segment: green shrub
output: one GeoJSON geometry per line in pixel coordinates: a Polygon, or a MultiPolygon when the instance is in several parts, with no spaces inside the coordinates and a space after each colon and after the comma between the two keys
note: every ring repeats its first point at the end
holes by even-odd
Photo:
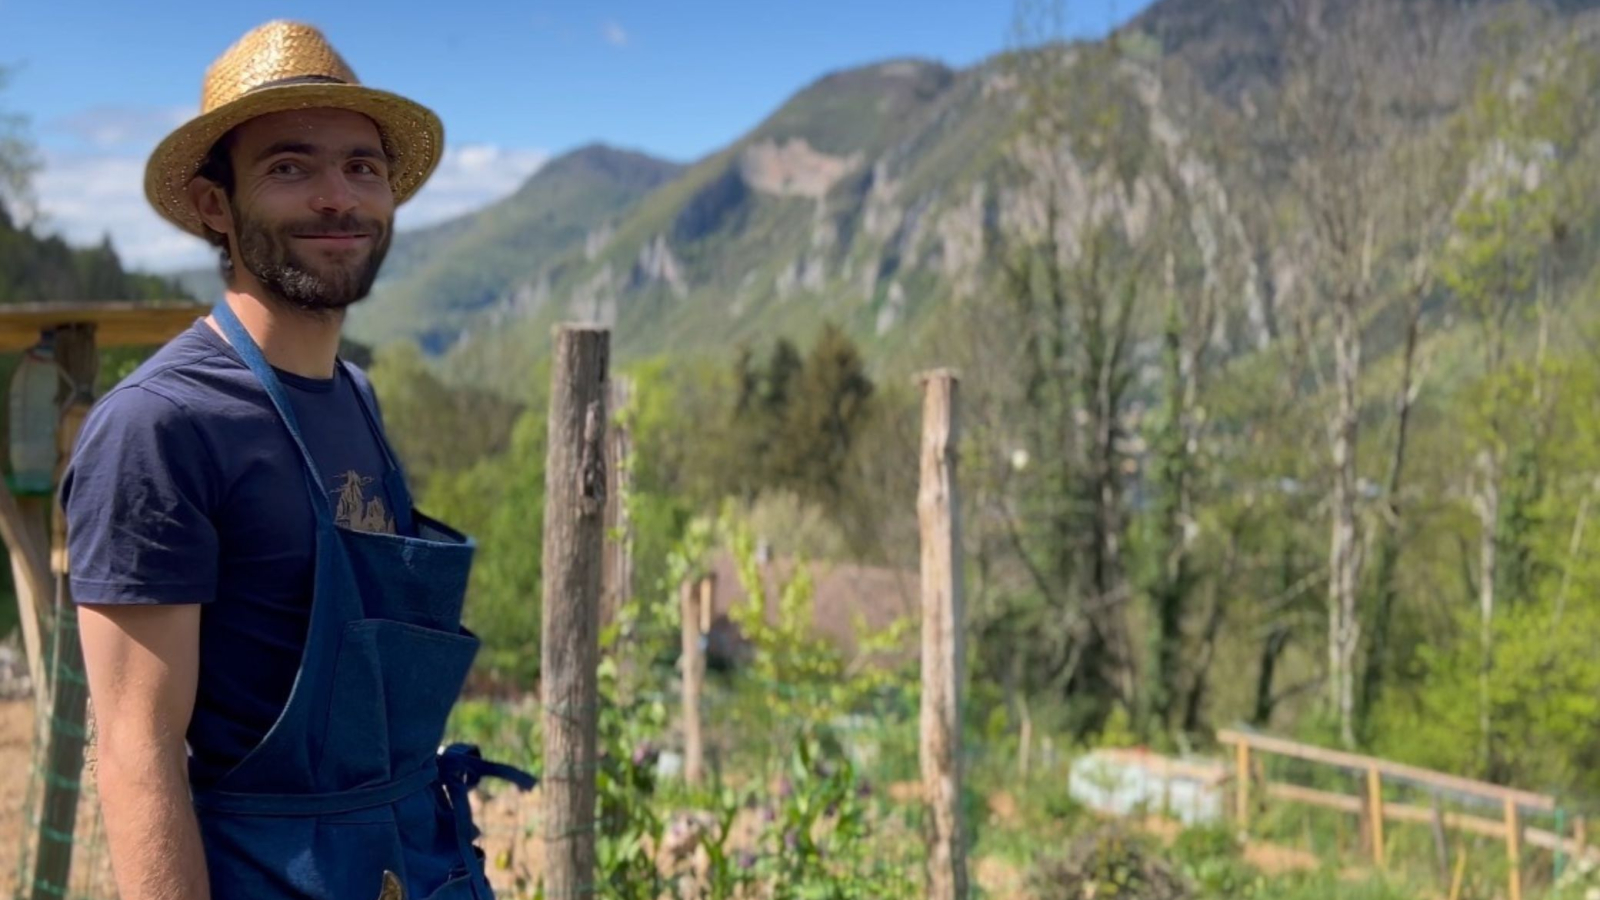
{"type": "Polygon", "coordinates": [[[1173,858],[1186,864],[1216,859],[1236,860],[1240,858],[1243,847],[1232,829],[1225,824],[1209,824],[1187,828],[1182,831],[1175,840],[1172,849],[1173,858]]]}
{"type": "Polygon", "coordinates": [[[1028,878],[1029,894],[1037,900],[1081,900],[1092,897],[1114,897],[1126,900],[1189,900],[1196,895],[1182,874],[1162,860],[1163,854],[1151,839],[1109,826],[1081,838],[1062,855],[1046,857],[1035,864],[1028,878]]]}
{"type": "Polygon", "coordinates": [[[1187,828],[1179,834],[1170,851],[1172,860],[1194,885],[1199,896],[1221,900],[1253,896],[1264,883],[1261,874],[1242,859],[1243,845],[1229,826],[1218,823],[1187,828]]]}

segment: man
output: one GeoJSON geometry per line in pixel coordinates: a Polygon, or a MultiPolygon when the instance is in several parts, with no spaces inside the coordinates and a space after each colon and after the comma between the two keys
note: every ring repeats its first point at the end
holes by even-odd
{"type": "Polygon", "coordinates": [[[438,752],[444,723],[479,646],[459,620],[474,545],[415,510],[364,375],[337,357],[345,309],[366,296],[391,241],[394,208],[414,194],[439,163],[443,134],[436,115],[410,100],[363,86],[317,30],[275,21],[248,33],[207,70],[201,114],[161,142],[146,166],[146,195],[165,219],[219,247],[227,288],[224,300],[100,400],[86,422],[61,489],[84,656],[97,723],[99,791],[113,864],[122,900],[328,899],[489,897],[465,792],[485,773],[532,785],[530,777],[482,761],[467,747],[438,752]]]}

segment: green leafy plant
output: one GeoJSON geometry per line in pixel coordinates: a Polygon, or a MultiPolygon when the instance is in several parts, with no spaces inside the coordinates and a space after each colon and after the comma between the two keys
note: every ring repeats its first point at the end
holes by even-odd
{"type": "Polygon", "coordinates": [[[1210,824],[1185,829],[1175,840],[1171,849],[1171,859],[1193,884],[1200,895],[1205,897],[1230,898],[1252,896],[1266,882],[1261,874],[1243,860],[1241,843],[1232,829],[1226,824],[1210,824]]]}
{"type": "Polygon", "coordinates": [[[665,705],[659,698],[636,696],[626,704],[615,702],[617,680],[615,660],[607,657],[601,664],[602,695],[607,701],[602,704],[598,736],[600,749],[596,777],[596,861],[600,896],[617,900],[653,900],[660,896],[665,880],[655,858],[665,834],[665,820],[658,806],[658,738],[665,729],[665,705]]]}
{"type": "Polygon", "coordinates": [[[1150,839],[1116,828],[1108,828],[1083,836],[1063,854],[1047,857],[1036,864],[1029,877],[1030,893],[1039,900],[1080,900],[1087,897],[1122,897],[1140,900],[1190,900],[1194,895],[1185,878],[1162,860],[1162,855],[1150,839]]]}
{"type": "Polygon", "coordinates": [[[779,787],[777,801],[763,809],[765,823],[756,854],[746,858],[749,867],[768,889],[771,900],[890,900],[917,896],[910,873],[916,869],[886,850],[874,834],[870,786],[858,777],[843,750],[823,729],[806,731],[796,743],[779,787]]]}

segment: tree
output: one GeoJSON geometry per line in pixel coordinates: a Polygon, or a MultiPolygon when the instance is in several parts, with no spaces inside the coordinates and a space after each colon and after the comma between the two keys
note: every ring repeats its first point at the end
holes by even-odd
{"type": "Polygon", "coordinates": [[[849,461],[856,451],[859,432],[870,413],[874,387],[858,349],[843,331],[829,322],[822,330],[802,364],[785,363],[784,373],[795,372],[778,440],[769,450],[770,470],[774,484],[791,486],[800,496],[837,511],[847,500],[849,461]]]}
{"type": "Polygon", "coordinates": [[[1401,330],[1400,375],[1393,392],[1394,428],[1375,537],[1377,561],[1373,587],[1374,600],[1367,615],[1369,640],[1356,703],[1357,731],[1369,738],[1371,713],[1380,701],[1386,676],[1393,663],[1390,653],[1394,620],[1400,597],[1398,583],[1403,549],[1409,532],[1406,498],[1407,470],[1415,410],[1423,384],[1422,323],[1426,303],[1435,292],[1441,254],[1457,199],[1463,160],[1446,120],[1454,104],[1448,61],[1465,58],[1468,32],[1450,10],[1428,1],[1416,7],[1404,30],[1393,35],[1388,43],[1397,51],[1386,55],[1393,106],[1408,118],[1388,152],[1393,183],[1381,196],[1383,222],[1390,225],[1385,234],[1390,302],[1397,310],[1401,330]]]}
{"type": "Polygon", "coordinates": [[[1166,244],[1178,207],[1167,149],[1156,139],[1159,85],[1114,43],[1069,46],[1060,39],[1061,3],[1019,3],[1019,29],[1024,46],[1006,57],[1017,117],[999,193],[1015,204],[989,236],[996,299],[961,326],[974,378],[969,406],[978,420],[969,432],[980,450],[972,481],[981,511],[972,518],[982,550],[977,569],[988,586],[973,601],[973,615],[988,633],[980,643],[999,651],[991,666],[1017,690],[1049,692],[1070,701],[1075,731],[1097,731],[1117,706],[1135,720],[1141,713],[1141,645],[1132,632],[1130,613],[1140,595],[1128,549],[1134,522],[1129,489],[1137,482],[1139,343],[1161,319],[1166,244]]]}
{"type": "Polygon", "coordinates": [[[1364,559],[1358,505],[1364,325],[1379,296],[1376,266],[1384,207],[1382,196],[1394,179],[1396,148],[1407,138],[1395,112],[1409,99],[1395,94],[1407,82],[1391,78],[1409,51],[1400,37],[1415,32],[1427,5],[1365,0],[1337,3],[1320,0],[1284,0],[1279,9],[1288,26],[1282,86],[1268,143],[1288,160],[1287,182],[1295,202],[1296,224],[1310,251],[1313,270],[1299,312],[1308,333],[1326,316],[1333,357],[1333,403],[1326,420],[1331,482],[1328,599],[1327,698],[1343,743],[1356,744],[1356,667],[1362,631],[1359,598],[1364,559]]]}
{"type": "Polygon", "coordinates": [[[485,641],[479,669],[493,681],[507,681],[520,690],[530,690],[538,673],[541,613],[542,559],[537,549],[542,542],[542,519],[538,512],[544,506],[544,469],[547,432],[545,404],[540,401],[517,418],[506,452],[480,460],[461,471],[435,471],[418,503],[433,515],[476,539],[479,549],[471,576],[464,616],[467,625],[485,641]]]}
{"type": "Polygon", "coordinates": [[[483,459],[503,454],[509,448],[512,432],[521,412],[520,405],[482,388],[446,385],[433,371],[415,345],[403,342],[383,347],[369,371],[384,418],[415,491],[423,493],[433,477],[463,471],[483,459]]]}
{"type": "Polygon", "coordinates": [[[760,366],[750,348],[742,349],[735,365],[735,379],[738,393],[731,410],[732,435],[736,446],[735,468],[726,474],[739,497],[748,502],[776,481],[789,481],[789,473],[775,469],[775,461],[781,453],[786,460],[791,451],[783,446],[788,430],[791,402],[804,368],[803,358],[793,342],[785,336],[776,340],[764,366],[760,366]]]}
{"type": "MultiPolygon", "coordinates": [[[[26,119],[18,114],[8,112],[0,105],[0,217],[7,216],[7,209],[25,219],[31,207],[30,181],[39,166],[33,146],[25,136],[26,119]]],[[[10,72],[0,67],[0,93],[4,92],[10,72]]]]}
{"type": "Polygon", "coordinates": [[[1524,427],[1529,404],[1543,401],[1544,355],[1554,254],[1586,193],[1575,182],[1573,159],[1594,121],[1584,97],[1596,85],[1600,62],[1570,40],[1536,55],[1531,74],[1524,30],[1504,26],[1497,60],[1486,67],[1463,123],[1463,139],[1477,150],[1468,195],[1455,219],[1456,237],[1449,249],[1444,279],[1476,327],[1484,392],[1480,408],[1473,504],[1479,520],[1478,604],[1479,608],[1479,766],[1488,778],[1500,771],[1491,712],[1496,608],[1509,599],[1524,599],[1532,594],[1530,509],[1543,488],[1537,447],[1544,435],[1524,427]],[[1515,364],[1508,356],[1514,321],[1537,312],[1541,338],[1533,366],[1515,364]],[[1519,392],[1515,383],[1531,380],[1531,388],[1519,392]]]}

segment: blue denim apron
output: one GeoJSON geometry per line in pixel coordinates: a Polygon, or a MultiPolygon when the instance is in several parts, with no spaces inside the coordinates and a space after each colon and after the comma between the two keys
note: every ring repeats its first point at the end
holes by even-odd
{"type": "Polygon", "coordinates": [[[338,526],[284,390],[256,344],[224,300],[213,311],[223,331],[270,396],[301,456],[315,519],[315,577],[307,641],[291,694],[279,718],[258,746],[215,784],[192,792],[215,900],[378,900],[386,871],[396,875],[408,900],[491,900],[467,793],[485,775],[507,779],[527,791],[535,780],[524,772],[481,760],[475,748],[459,744],[440,750],[445,723],[479,647],[479,639],[460,624],[475,544],[467,537],[413,510],[409,491],[363,391],[356,392],[387,459],[386,485],[394,501],[398,535],[361,532],[338,526]]]}

